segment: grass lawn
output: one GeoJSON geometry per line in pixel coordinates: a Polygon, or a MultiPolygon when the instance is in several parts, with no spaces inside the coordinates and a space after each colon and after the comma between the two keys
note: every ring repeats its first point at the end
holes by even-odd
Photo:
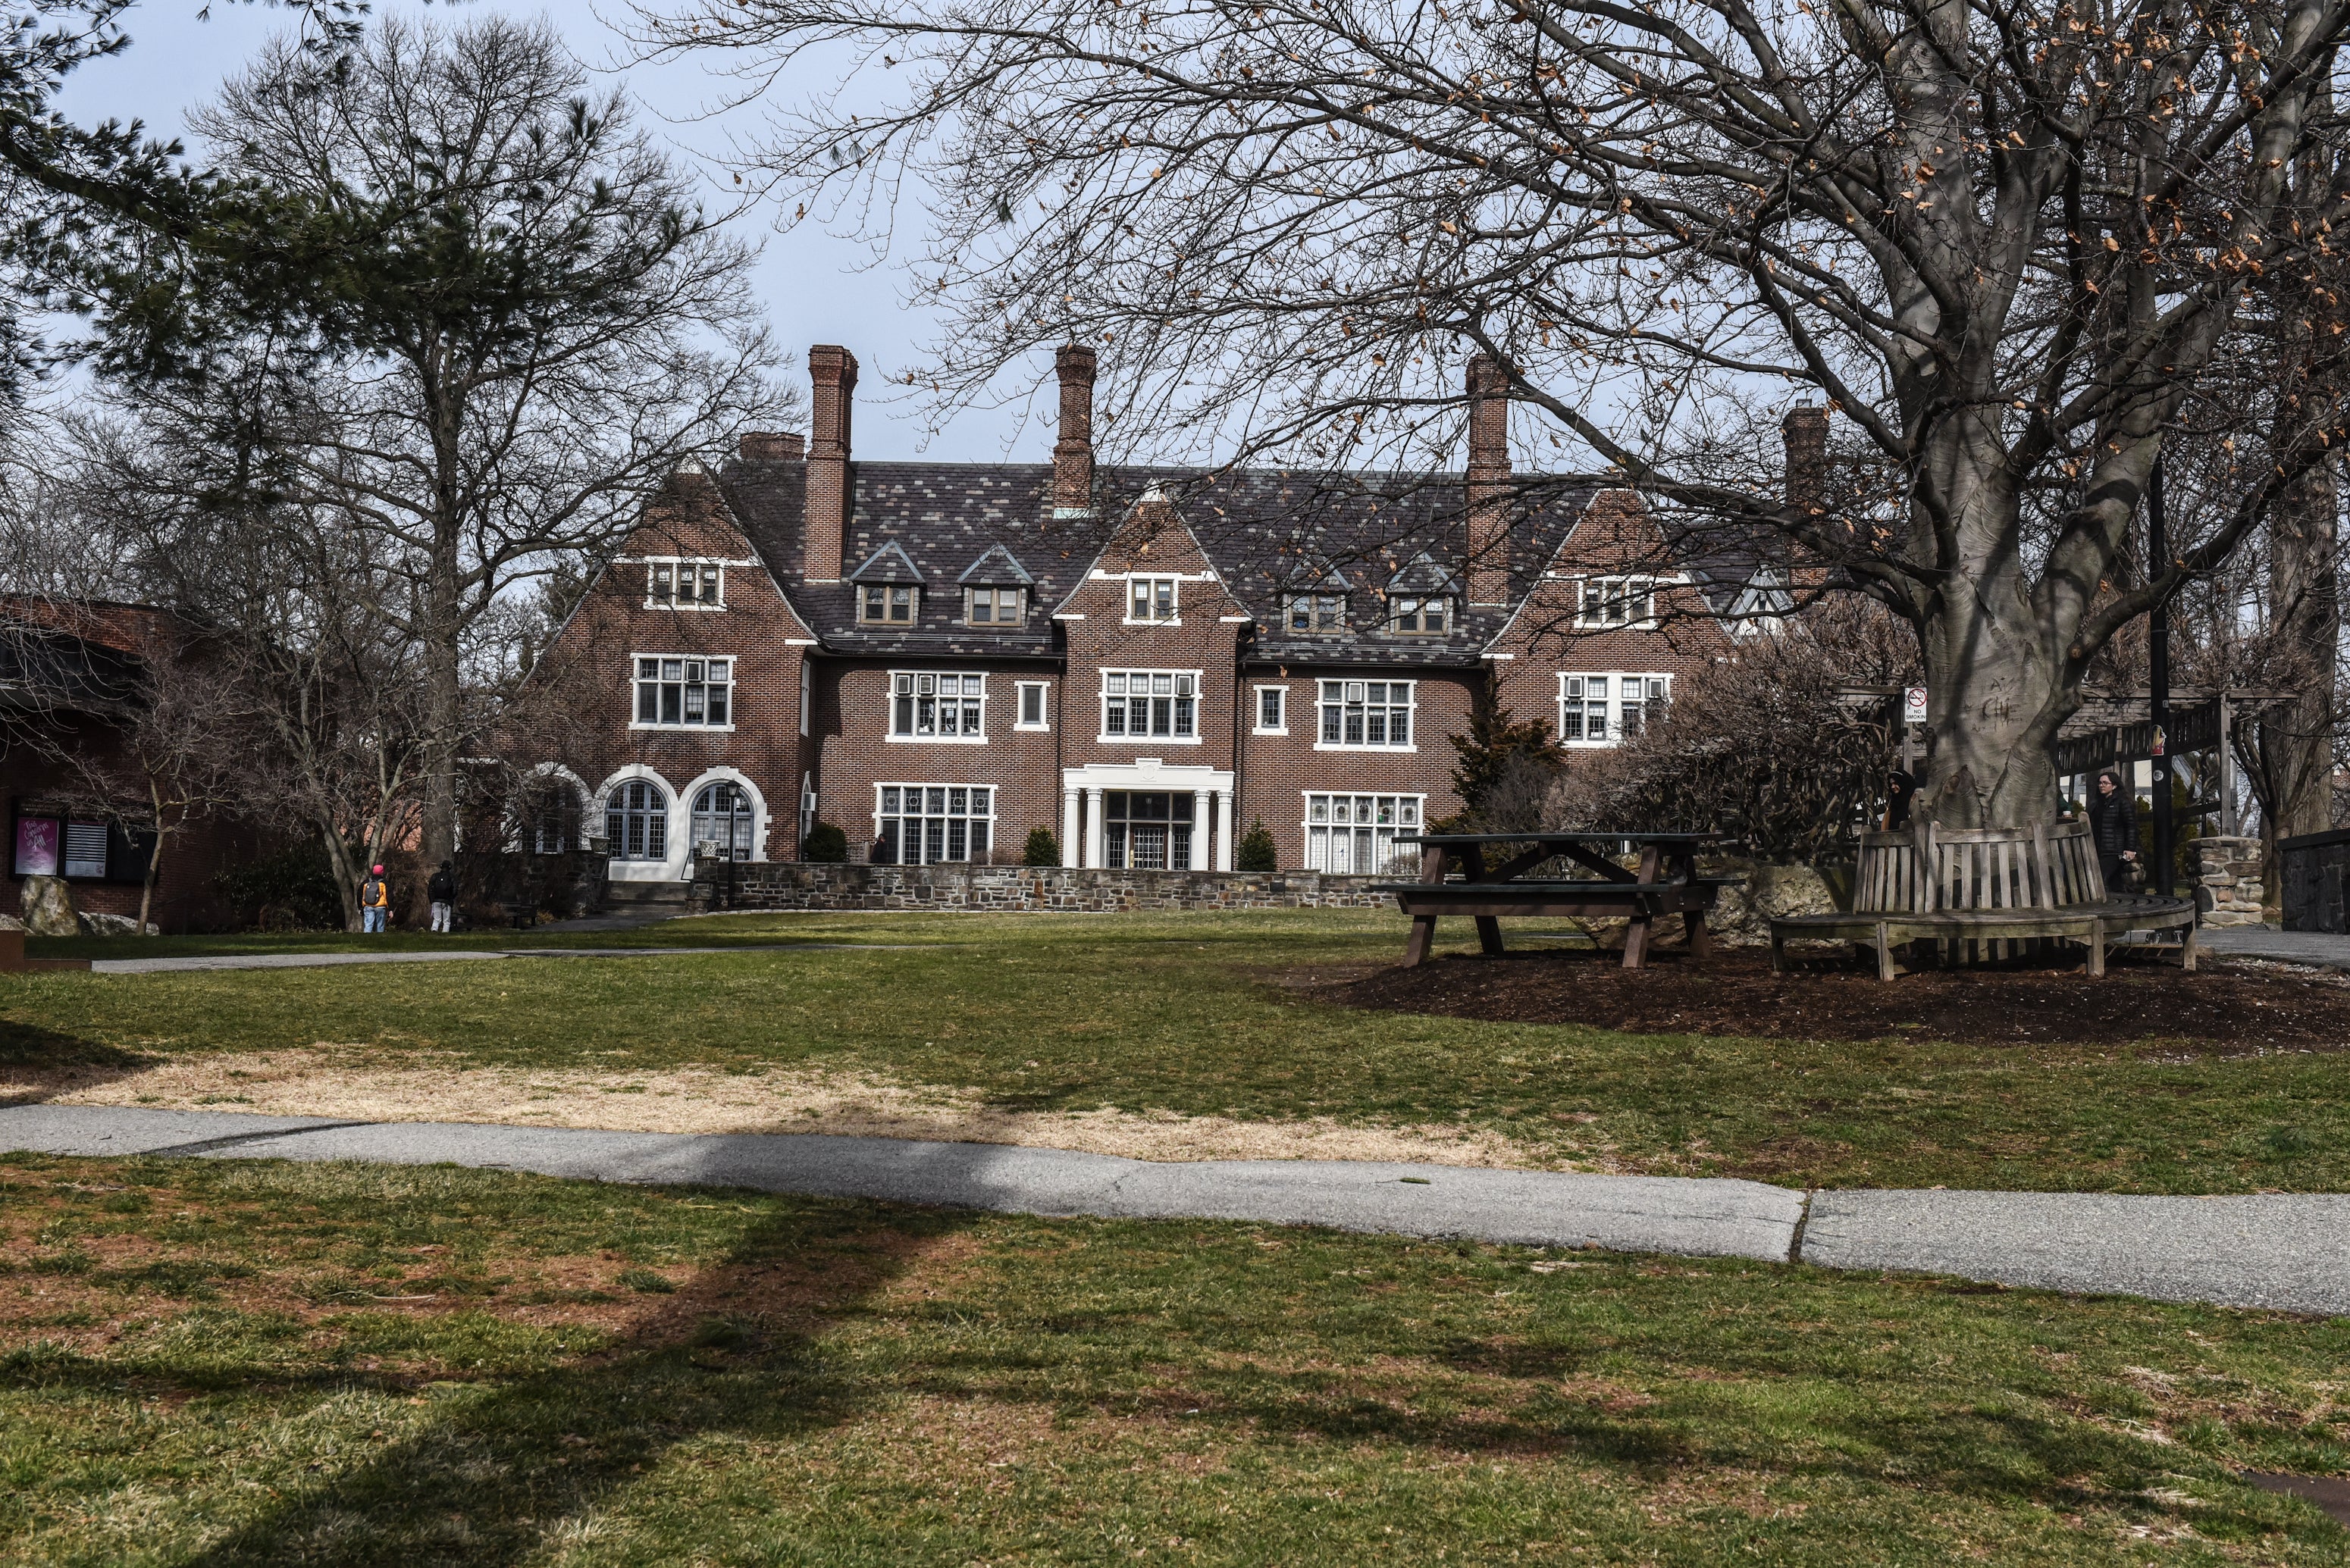
{"type": "Polygon", "coordinates": [[[875,942],[919,947],[109,977],[70,973],[0,978],[0,1064],[138,1064],[174,1055],[330,1045],[482,1065],[659,1070],[691,1065],[740,1074],[834,1069],[973,1090],[996,1106],[1038,1111],[1115,1108],[1269,1119],[1326,1116],[1355,1125],[1459,1124],[1496,1132],[1544,1158],[1651,1172],[1745,1175],[1790,1184],[2209,1192],[2350,1189],[2350,1052],[2215,1054],[2177,1039],[2121,1046],[1961,1045],[1915,1037],[1868,1044],[1618,1033],[1576,1026],[1489,1023],[1343,1008],[1301,995],[1280,980],[1297,968],[1394,961],[1402,923],[1390,912],[1097,917],[729,916],[633,933],[636,942],[875,942]]]}
{"type": "Polygon", "coordinates": [[[2350,1534],[2306,1504],[2251,1490],[2239,1469],[2330,1473],[2350,1468],[2350,1324],[1790,1269],[1404,1241],[1231,1225],[1036,1220],[710,1190],[628,1189],[457,1169],[0,1157],[0,1563],[54,1564],[500,1564],[1614,1563],[1654,1564],[2350,1564],[2350,1534]]]}

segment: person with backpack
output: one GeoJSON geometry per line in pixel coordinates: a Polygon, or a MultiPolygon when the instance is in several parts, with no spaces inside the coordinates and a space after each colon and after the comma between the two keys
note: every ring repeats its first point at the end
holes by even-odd
{"type": "Polygon", "coordinates": [[[444,860],[428,881],[428,898],[431,908],[431,929],[434,933],[448,934],[452,928],[452,917],[456,890],[452,860],[444,860]]]}
{"type": "Polygon", "coordinates": [[[363,919],[363,931],[368,934],[381,934],[385,931],[390,900],[388,883],[384,877],[384,866],[378,864],[371,867],[368,877],[363,880],[359,893],[363,919]]]}

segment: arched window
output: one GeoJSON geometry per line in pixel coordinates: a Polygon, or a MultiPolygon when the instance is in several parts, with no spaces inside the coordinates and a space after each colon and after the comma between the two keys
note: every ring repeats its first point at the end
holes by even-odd
{"type": "Polygon", "coordinates": [[[665,860],[667,857],[666,832],[670,801],[659,784],[639,778],[616,785],[607,799],[607,828],[610,857],[617,860],[665,860]]]}
{"type": "Polygon", "coordinates": [[[717,857],[746,861],[750,859],[754,823],[754,809],[749,793],[737,784],[719,781],[705,787],[696,796],[692,805],[691,842],[697,846],[717,844],[717,857]]]}

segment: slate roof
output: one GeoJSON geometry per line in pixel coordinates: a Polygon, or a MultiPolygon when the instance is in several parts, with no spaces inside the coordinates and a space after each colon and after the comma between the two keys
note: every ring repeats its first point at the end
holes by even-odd
{"type": "Polygon", "coordinates": [[[1510,607],[1466,607],[1444,636],[1394,635],[1380,628],[1381,600],[1370,588],[1405,578],[1457,579],[1465,552],[1466,493],[1464,475],[1258,470],[1226,472],[1106,465],[1097,472],[1097,506],[1088,517],[1056,516],[1050,503],[1051,464],[852,462],[852,508],[843,570],[911,573],[881,579],[928,584],[911,628],[859,627],[850,583],[812,584],[799,580],[806,469],[801,462],[736,459],[724,464],[716,477],[753,546],[829,653],[881,658],[1058,657],[1052,611],[1078,584],[1106,542],[1149,487],[1162,487],[1231,591],[1256,618],[1250,663],[1472,667],[1606,481],[1523,477],[1512,520],[1510,607]],[[964,626],[959,583],[1023,584],[1030,588],[1027,623],[1013,628],[964,626]],[[1351,630],[1341,634],[1286,633],[1281,610],[1284,593],[1347,591],[1351,630]],[[993,576],[1008,562],[1020,576],[993,576]]]}

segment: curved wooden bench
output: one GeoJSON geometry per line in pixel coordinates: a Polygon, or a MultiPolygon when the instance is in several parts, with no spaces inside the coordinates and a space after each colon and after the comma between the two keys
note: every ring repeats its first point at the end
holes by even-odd
{"type": "Polygon", "coordinates": [[[2126,930],[2182,929],[2182,967],[2195,968],[2197,909],[2193,900],[2108,893],[2083,822],[2014,829],[1950,830],[1927,822],[1910,832],[1863,834],[1852,911],[1771,919],[1773,969],[1784,969],[1784,942],[1791,938],[1850,940],[1877,953],[1880,980],[1896,978],[1892,947],[1922,940],[1951,943],[1951,956],[1990,946],[1995,957],[2010,943],[2046,939],[2080,940],[2088,950],[2088,973],[2103,975],[2107,940],[2126,930]]]}

